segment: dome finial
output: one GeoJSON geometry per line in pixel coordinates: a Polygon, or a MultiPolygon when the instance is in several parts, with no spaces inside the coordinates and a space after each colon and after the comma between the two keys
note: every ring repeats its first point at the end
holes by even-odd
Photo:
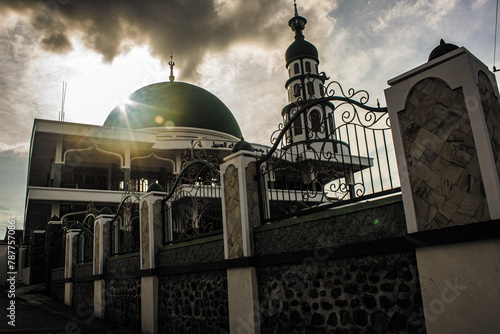
{"type": "Polygon", "coordinates": [[[296,0],[294,0],[294,7],[295,15],[289,20],[288,24],[292,30],[293,31],[295,32],[295,39],[304,39],[304,35],[303,35],[302,31],[305,27],[307,20],[303,17],[298,14],[297,5],[296,0]]]}
{"type": "Polygon", "coordinates": [[[170,74],[169,78],[170,82],[174,82],[175,78],[175,76],[173,74],[173,68],[175,65],[174,61],[173,63],[173,57],[172,52],[171,50],[171,55],[170,59],[171,59],[168,63],[169,66],[170,64],[170,74]]]}

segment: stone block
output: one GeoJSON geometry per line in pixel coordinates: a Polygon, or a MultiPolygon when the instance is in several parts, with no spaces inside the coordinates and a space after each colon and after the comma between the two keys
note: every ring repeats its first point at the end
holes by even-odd
{"type": "Polygon", "coordinates": [[[447,218],[447,219],[451,220],[451,219],[456,212],[458,208],[458,205],[457,205],[452,202],[448,200],[446,201],[444,201],[439,208],[441,214],[447,218]]]}
{"type": "Polygon", "coordinates": [[[457,181],[464,171],[464,168],[461,167],[454,164],[455,163],[450,163],[444,174],[444,176],[449,182],[453,184],[457,182],[457,181]]]}

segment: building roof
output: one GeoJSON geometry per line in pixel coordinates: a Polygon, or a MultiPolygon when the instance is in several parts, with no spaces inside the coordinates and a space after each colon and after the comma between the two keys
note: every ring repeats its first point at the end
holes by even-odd
{"type": "Polygon", "coordinates": [[[242,137],[240,128],[232,113],[221,100],[211,93],[200,87],[182,82],[162,82],[143,87],[131,94],[127,102],[122,106],[117,106],[108,116],[103,125],[106,126],[120,128],[139,129],[159,127],[187,127],[213,130],[229,134],[238,138],[242,137]]]}

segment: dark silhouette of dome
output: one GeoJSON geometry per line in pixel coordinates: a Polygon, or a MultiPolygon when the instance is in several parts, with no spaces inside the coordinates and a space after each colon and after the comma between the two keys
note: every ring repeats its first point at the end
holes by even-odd
{"type": "Polygon", "coordinates": [[[458,49],[458,46],[453,44],[446,43],[442,38],[439,45],[433,49],[428,58],[428,62],[443,55],[454,50],[458,49]]]}
{"type": "Polygon", "coordinates": [[[116,107],[109,115],[104,123],[104,126],[123,128],[138,129],[158,127],[187,127],[207,129],[221,132],[241,138],[241,131],[236,120],[231,112],[220,99],[211,93],[197,86],[180,82],[163,82],[146,86],[137,90],[129,96],[129,101],[123,106],[116,107]]]}
{"type": "Polygon", "coordinates": [[[152,183],[154,184],[149,185],[147,191],[147,193],[152,192],[162,192],[164,191],[162,186],[161,185],[157,183],[152,183]]]}
{"type": "Polygon", "coordinates": [[[248,151],[255,151],[251,144],[247,142],[242,138],[239,142],[236,143],[232,149],[232,153],[235,153],[243,150],[248,151]]]}

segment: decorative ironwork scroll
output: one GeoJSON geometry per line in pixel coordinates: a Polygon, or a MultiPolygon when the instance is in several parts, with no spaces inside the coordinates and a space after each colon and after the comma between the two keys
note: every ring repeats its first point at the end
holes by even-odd
{"type": "Polygon", "coordinates": [[[94,234],[94,222],[96,217],[94,213],[89,213],[84,219],[81,224],[81,231],[78,237],[78,254],[77,261],[78,263],[89,262],[93,261],[93,256],[94,234]]]}
{"type": "Polygon", "coordinates": [[[272,135],[270,140],[273,145],[269,151],[257,161],[260,193],[261,216],[263,223],[297,215],[302,211],[320,206],[333,205],[341,201],[360,199],[372,194],[395,189],[399,184],[387,108],[368,106],[369,94],[365,90],[357,91],[351,88],[346,93],[338,82],[333,81],[324,86],[323,82],[328,79],[324,73],[317,76],[306,76],[301,89],[306,89],[308,99],[299,99],[285,108],[282,113],[284,120],[272,135]],[[314,80],[320,80],[320,94],[314,95],[314,90],[310,87],[318,87],[314,80]]]}
{"type": "MultiPolygon", "coordinates": [[[[111,225],[110,245],[111,255],[127,254],[128,253],[138,252],[140,248],[140,223],[139,200],[139,196],[132,190],[128,190],[123,193],[121,201],[116,210],[115,218],[112,220],[111,225]]],[[[131,189],[129,186],[127,189],[131,189]]]]}
{"type": "Polygon", "coordinates": [[[191,147],[184,151],[180,173],[173,181],[169,192],[164,201],[165,243],[172,242],[184,239],[222,231],[222,218],[220,192],[219,162],[217,158],[207,154],[201,145],[201,141],[192,141],[191,147]]]}

